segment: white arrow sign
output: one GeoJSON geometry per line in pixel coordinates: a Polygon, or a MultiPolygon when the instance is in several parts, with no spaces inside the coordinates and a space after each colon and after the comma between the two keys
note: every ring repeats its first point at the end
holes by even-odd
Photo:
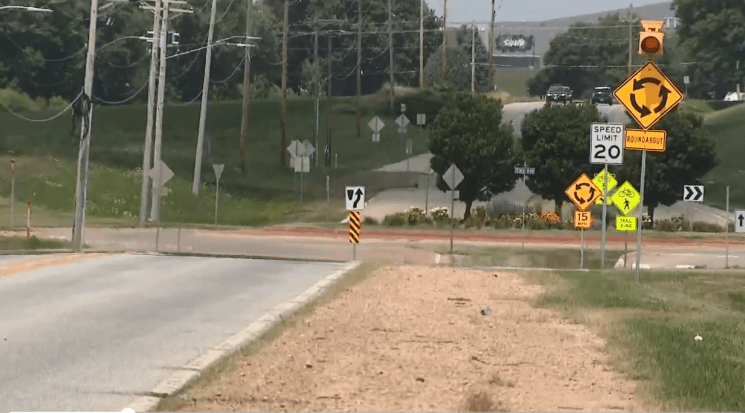
{"type": "Polygon", "coordinates": [[[380,132],[384,126],[383,122],[380,118],[376,116],[368,123],[368,125],[373,131],[376,134],[380,132]]]}
{"type": "Polygon", "coordinates": [[[745,232],[745,211],[741,210],[735,210],[735,232],[740,233],[745,232]]]}
{"type": "Polygon", "coordinates": [[[704,185],[684,185],[684,195],[683,200],[688,201],[703,202],[704,189],[704,185]]]}
{"type": "Polygon", "coordinates": [[[458,169],[455,164],[452,164],[450,168],[443,174],[443,178],[448,187],[453,190],[459,185],[464,178],[463,174],[458,169]]]}
{"type": "Polygon", "coordinates": [[[156,188],[160,187],[170,180],[174,175],[172,171],[163,161],[159,161],[161,162],[156,163],[150,171],[150,176],[153,180],[153,186],[156,188]]]}

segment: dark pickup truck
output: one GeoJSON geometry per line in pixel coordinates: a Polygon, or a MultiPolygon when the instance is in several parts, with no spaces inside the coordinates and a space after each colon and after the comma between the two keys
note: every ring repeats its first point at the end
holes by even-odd
{"type": "Polygon", "coordinates": [[[572,90],[566,86],[556,85],[549,88],[546,94],[546,102],[572,103],[572,90]]]}

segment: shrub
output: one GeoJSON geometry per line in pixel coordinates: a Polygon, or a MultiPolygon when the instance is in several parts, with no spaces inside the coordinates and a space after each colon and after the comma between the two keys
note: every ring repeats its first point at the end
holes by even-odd
{"type": "Polygon", "coordinates": [[[420,218],[420,222],[423,224],[429,225],[433,225],[434,224],[434,220],[430,216],[426,215],[422,215],[420,218]]]}
{"type": "Polygon", "coordinates": [[[692,230],[695,232],[705,232],[714,233],[725,232],[725,228],[722,226],[717,224],[705,222],[697,221],[692,224],[692,230]]]}
{"type": "Polygon", "coordinates": [[[366,216],[368,217],[364,217],[363,221],[363,225],[379,225],[379,224],[378,220],[372,217],[366,216]]]}
{"type": "Polygon", "coordinates": [[[69,104],[69,102],[63,98],[61,97],[55,96],[51,98],[50,97],[48,104],[49,109],[60,110],[65,109],[69,104]]]}
{"type": "Polygon", "coordinates": [[[430,211],[430,214],[433,220],[436,224],[440,225],[447,222],[450,217],[448,208],[444,207],[435,208],[430,211]]]}
{"type": "Polygon", "coordinates": [[[24,93],[10,89],[0,89],[0,106],[9,109],[10,111],[17,112],[29,111],[37,109],[37,105],[29,96],[24,93]]]}
{"type": "Polygon", "coordinates": [[[526,228],[533,230],[542,230],[547,229],[550,227],[548,225],[543,219],[534,217],[531,217],[527,219],[526,224],[525,223],[526,228]]]}
{"type": "Polygon", "coordinates": [[[504,201],[489,203],[485,211],[490,218],[495,219],[504,214],[518,214],[522,213],[523,206],[519,205],[503,200],[504,201]]]}
{"type": "Polygon", "coordinates": [[[690,231],[692,228],[690,222],[683,216],[679,216],[668,219],[655,221],[654,229],[658,231],[669,232],[686,231],[690,231]]]}
{"type": "Polygon", "coordinates": [[[424,210],[421,209],[416,207],[411,207],[409,210],[405,211],[406,216],[407,214],[407,219],[408,223],[412,225],[416,225],[420,221],[422,216],[424,216],[424,210]]]}
{"type": "Polygon", "coordinates": [[[401,226],[405,225],[407,220],[406,218],[406,214],[402,213],[397,213],[390,215],[388,215],[384,218],[383,223],[384,225],[393,226],[401,226]]]}

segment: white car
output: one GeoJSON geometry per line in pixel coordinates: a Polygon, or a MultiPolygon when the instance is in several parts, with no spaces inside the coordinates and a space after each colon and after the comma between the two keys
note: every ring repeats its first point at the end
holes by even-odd
{"type": "Polygon", "coordinates": [[[739,92],[730,92],[724,97],[723,101],[745,101],[745,93],[739,92]]]}

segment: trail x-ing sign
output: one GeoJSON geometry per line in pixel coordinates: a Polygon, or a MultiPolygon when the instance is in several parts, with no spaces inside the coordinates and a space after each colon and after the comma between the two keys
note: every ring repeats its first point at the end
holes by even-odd
{"type": "Polygon", "coordinates": [[[595,123],[591,125],[591,139],[590,162],[593,164],[604,164],[621,165],[623,161],[624,135],[624,126],[621,124],[601,124],[595,123]]]}
{"type": "Polygon", "coordinates": [[[365,209],[365,187],[359,186],[355,186],[351,187],[346,187],[345,196],[346,206],[346,210],[351,211],[359,211],[365,209]]]}

